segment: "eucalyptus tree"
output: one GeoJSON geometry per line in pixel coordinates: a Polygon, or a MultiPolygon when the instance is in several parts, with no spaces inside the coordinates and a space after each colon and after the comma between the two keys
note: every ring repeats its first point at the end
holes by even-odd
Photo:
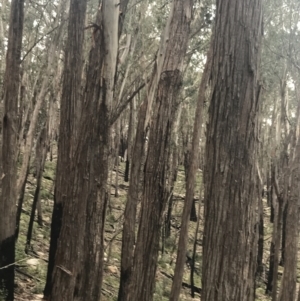
{"type": "MultiPolygon", "coordinates": [[[[63,31],[63,26],[64,24],[63,19],[65,15],[65,6],[66,2],[62,1],[58,3],[57,11],[52,11],[49,13],[56,13],[56,17],[53,23],[53,28],[54,32],[53,35],[48,35],[44,45],[49,50],[45,52],[45,56],[46,66],[45,70],[41,70],[40,83],[36,88],[36,91],[30,96],[36,100],[30,102],[35,103],[32,114],[28,114],[28,120],[24,119],[30,123],[26,135],[24,149],[22,155],[22,163],[18,177],[17,188],[18,203],[17,226],[17,232],[18,232],[24,194],[27,176],[29,168],[32,149],[40,114],[42,107],[47,107],[48,93],[50,92],[49,86],[51,87],[52,83],[56,78],[57,71],[59,67],[59,63],[58,56],[61,52],[61,45],[60,41],[63,31]]],[[[23,134],[21,140],[23,139],[24,129],[20,129],[23,134]]],[[[27,72],[26,70],[22,72],[27,72]]]]}
{"type": "MultiPolygon", "coordinates": [[[[295,195],[291,184],[294,179],[294,172],[291,168],[293,160],[294,146],[294,122],[297,110],[297,97],[292,82],[297,82],[298,76],[295,76],[295,69],[298,61],[297,50],[299,46],[298,31],[298,25],[299,16],[295,13],[299,5],[297,1],[270,1],[265,3],[265,37],[264,41],[262,73],[264,84],[264,105],[263,116],[265,123],[262,129],[262,135],[264,137],[263,155],[261,161],[262,170],[268,184],[268,193],[269,205],[271,205],[271,220],[274,221],[272,239],[270,246],[270,256],[268,280],[266,290],[267,294],[272,294],[272,300],[277,300],[281,298],[277,293],[278,282],[279,278],[278,273],[279,265],[285,266],[286,256],[286,252],[293,252],[289,246],[286,246],[286,240],[290,235],[289,231],[293,232],[293,228],[288,229],[288,225],[291,225],[289,219],[293,217],[288,214],[289,210],[289,202],[292,206],[292,195],[295,195]]],[[[290,267],[292,258],[295,265],[295,258],[291,255],[288,259],[290,267]]]]}
{"type": "Polygon", "coordinates": [[[24,0],[12,0],[9,25],[8,40],[6,59],[6,65],[3,89],[3,101],[4,107],[1,126],[2,138],[1,163],[0,170],[1,177],[0,214],[1,217],[0,222],[0,292],[7,301],[14,300],[14,284],[15,240],[16,214],[16,190],[15,190],[17,178],[17,149],[18,109],[18,102],[21,54],[23,32],[24,10],[24,0]]]}
{"type": "MultiPolygon", "coordinates": [[[[82,35],[85,15],[86,2],[73,0],[70,7],[70,16],[65,69],[64,74],[65,85],[63,91],[62,101],[65,102],[64,97],[68,100],[62,110],[63,117],[61,119],[67,128],[60,126],[60,134],[67,134],[66,139],[60,137],[62,154],[58,162],[56,186],[56,192],[61,200],[57,209],[62,221],[55,258],[55,268],[52,273],[53,284],[50,295],[50,300],[96,300],[100,299],[103,270],[104,230],[106,207],[108,199],[108,177],[111,141],[111,128],[134,94],[130,95],[125,94],[118,103],[114,103],[116,85],[120,30],[123,23],[119,26],[120,6],[125,14],[128,1],[121,2],[104,0],[96,11],[95,21],[84,28],[92,30],[92,41],[86,66],[85,82],[81,82],[82,50],[83,36],[77,39],[79,31],[82,35]],[[60,171],[67,164],[68,168],[60,171]],[[80,86],[84,87],[80,94],[80,86]]],[[[141,89],[145,85],[141,84],[137,90],[141,89]]]]}
{"type": "Polygon", "coordinates": [[[206,140],[206,152],[204,178],[205,188],[203,254],[202,283],[202,301],[222,301],[226,299],[234,301],[253,301],[255,297],[254,290],[256,263],[257,243],[254,229],[256,222],[255,210],[257,201],[255,160],[256,160],[257,118],[260,91],[259,78],[259,67],[262,30],[262,5],[260,0],[247,0],[243,1],[231,0],[217,1],[216,22],[213,34],[210,106],[206,140]]]}
{"type": "Polygon", "coordinates": [[[71,0],[70,4],[68,30],[68,38],[65,51],[64,69],[63,78],[61,102],[61,110],[59,130],[58,152],[58,156],[55,185],[54,206],[52,215],[51,234],[47,280],[44,292],[44,297],[47,298],[51,295],[52,300],[59,300],[55,293],[60,294],[60,299],[72,300],[74,293],[79,265],[79,255],[83,247],[83,233],[84,229],[79,222],[78,214],[84,212],[85,203],[81,202],[77,205],[72,198],[74,189],[72,181],[74,176],[74,167],[71,165],[76,146],[75,142],[78,135],[79,119],[79,115],[81,111],[80,92],[83,61],[83,46],[85,19],[87,1],[75,0],[71,0]],[[77,234],[67,233],[67,239],[61,233],[62,217],[65,222],[72,209],[74,210],[73,217],[76,221],[69,230],[71,229],[77,234]],[[56,259],[56,265],[61,265],[72,271],[72,277],[61,275],[54,268],[56,259]],[[66,289],[62,292],[58,291],[55,286],[57,282],[66,289]],[[64,248],[63,242],[68,242],[69,248],[64,248]],[[59,236],[62,239],[59,245],[58,238],[59,236]],[[52,276],[55,272],[55,278],[52,276]],[[80,236],[80,240],[76,239],[80,236]]]}
{"type": "Polygon", "coordinates": [[[189,0],[183,1],[176,0],[172,2],[168,21],[161,42],[157,60],[157,66],[153,74],[152,82],[153,88],[149,97],[153,97],[153,116],[150,122],[149,147],[145,164],[144,185],[142,195],[141,214],[133,261],[133,267],[129,287],[121,296],[119,293],[119,300],[152,300],[155,286],[155,277],[159,247],[159,240],[161,228],[163,220],[163,215],[169,196],[167,184],[169,153],[169,143],[171,135],[171,125],[174,114],[174,107],[176,107],[176,98],[182,82],[184,57],[187,49],[190,24],[192,17],[192,1],[189,0]]]}
{"type": "Polygon", "coordinates": [[[174,271],[174,277],[170,297],[170,301],[174,301],[179,300],[181,286],[186,256],[186,251],[188,243],[188,226],[194,198],[196,175],[198,169],[199,159],[199,143],[201,135],[202,122],[203,118],[203,108],[204,104],[211,71],[212,49],[209,49],[207,60],[202,77],[200,86],[199,93],[195,115],[193,132],[191,153],[189,161],[187,173],[185,202],[182,217],[181,227],[179,239],[175,270],[174,271]]]}

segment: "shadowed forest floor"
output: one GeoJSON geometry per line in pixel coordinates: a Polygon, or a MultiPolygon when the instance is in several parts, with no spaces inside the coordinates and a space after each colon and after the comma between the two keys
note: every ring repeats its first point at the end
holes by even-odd
{"type": "MultiPolygon", "coordinates": [[[[44,225],[40,227],[35,220],[31,245],[31,249],[27,256],[24,252],[30,214],[35,187],[35,179],[31,172],[28,179],[21,219],[20,234],[17,244],[16,257],[16,301],[31,301],[42,300],[47,268],[48,253],[50,234],[51,212],[53,205],[53,201],[55,170],[55,162],[46,161],[41,192],[41,199],[44,225]]],[[[115,198],[115,187],[111,184],[111,197],[106,219],[105,236],[105,271],[102,289],[103,301],[113,301],[117,299],[120,271],[122,225],[128,185],[123,181],[124,175],[124,164],[121,163],[119,174],[119,196],[115,198]]],[[[180,167],[175,189],[172,219],[171,236],[165,240],[164,254],[159,255],[154,301],[169,301],[173,271],[175,266],[177,245],[180,229],[181,215],[185,193],[184,188],[184,171],[180,167]]],[[[201,268],[202,252],[201,248],[203,223],[202,214],[203,210],[201,201],[200,228],[197,241],[197,253],[195,265],[196,272],[194,278],[196,288],[201,288],[201,268]]],[[[268,263],[269,253],[272,231],[272,226],[269,222],[270,209],[265,206],[264,210],[265,224],[265,230],[264,263],[268,263]]],[[[196,298],[192,299],[190,295],[190,268],[186,266],[183,280],[184,284],[181,294],[180,300],[200,300],[200,295],[196,293],[196,298]]],[[[264,295],[266,279],[266,274],[257,282],[257,300],[271,300],[264,295]]],[[[188,254],[192,254],[193,243],[195,235],[196,223],[190,221],[189,234],[189,241],[188,254]]],[[[199,175],[195,197],[199,200],[199,186],[201,175],[199,175]]],[[[111,182],[115,183],[116,172],[113,171],[111,182]]],[[[280,269],[280,279],[282,272],[282,266],[280,269]]],[[[195,207],[199,206],[198,200],[195,207]]]]}

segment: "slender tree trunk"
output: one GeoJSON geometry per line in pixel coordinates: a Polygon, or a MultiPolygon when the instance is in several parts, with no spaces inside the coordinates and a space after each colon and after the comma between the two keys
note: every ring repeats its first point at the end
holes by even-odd
{"type": "Polygon", "coordinates": [[[276,301],[277,299],[278,276],[279,258],[280,246],[282,226],[283,204],[283,200],[282,196],[279,192],[279,190],[276,173],[275,166],[272,171],[272,180],[274,193],[273,198],[273,202],[277,201],[276,209],[274,203],[274,226],[273,230],[271,246],[270,255],[270,263],[269,274],[266,293],[269,293],[272,297],[272,301],[276,301]]]}
{"type": "Polygon", "coordinates": [[[191,214],[192,206],[194,202],[194,195],[196,175],[200,156],[199,155],[199,144],[201,133],[203,114],[203,106],[208,83],[210,78],[212,54],[212,49],[210,49],[207,56],[207,60],[201,81],[195,117],[191,152],[189,160],[186,183],[186,191],[185,202],[182,216],[180,236],[179,237],[178,247],[176,263],[172,287],[170,297],[170,301],[175,301],[179,300],[180,292],[184,270],[185,259],[188,240],[188,227],[191,214]]]}
{"type": "MultiPolygon", "coordinates": [[[[193,299],[195,296],[195,289],[194,280],[195,266],[197,247],[197,239],[199,231],[200,223],[200,218],[199,218],[198,218],[196,227],[194,240],[193,247],[192,261],[193,265],[190,272],[191,290],[191,295],[193,299]]],[[[201,184],[199,196],[198,215],[198,217],[200,217],[201,210],[202,196],[202,182],[201,184]]]]}
{"type": "MultiPolygon", "coordinates": [[[[139,198],[139,194],[141,183],[141,169],[143,161],[145,140],[146,136],[147,114],[147,108],[152,105],[151,99],[146,98],[141,105],[138,114],[138,120],[137,129],[134,146],[132,150],[132,156],[134,159],[131,164],[129,188],[128,189],[127,201],[124,214],[124,218],[122,242],[121,265],[120,285],[118,295],[118,301],[128,300],[126,299],[130,294],[130,287],[133,265],[134,255],[134,248],[136,239],[135,235],[136,219],[137,206],[139,198]]],[[[152,86],[153,82],[149,85],[152,86]]]]}
{"type": "Polygon", "coordinates": [[[120,137],[120,120],[117,120],[115,126],[115,141],[114,145],[115,149],[115,160],[116,164],[115,165],[116,169],[115,184],[115,197],[118,197],[119,195],[119,166],[120,162],[119,161],[119,155],[120,137]]]}
{"type": "Polygon", "coordinates": [[[127,141],[128,149],[126,159],[126,164],[124,176],[124,181],[127,182],[129,181],[130,167],[130,165],[132,157],[132,147],[134,134],[135,122],[136,102],[134,98],[133,100],[130,104],[130,116],[129,121],[128,134],[127,141]]]}
{"type": "Polygon", "coordinates": [[[217,1],[216,20],[213,36],[213,56],[211,78],[211,97],[207,135],[204,180],[205,185],[203,259],[202,286],[202,301],[254,301],[255,273],[256,269],[257,241],[254,229],[256,222],[255,211],[258,197],[256,187],[257,175],[255,166],[257,149],[256,145],[257,137],[260,87],[258,83],[259,77],[258,67],[260,59],[260,54],[262,31],[262,0],[224,0],[217,1]]]}
{"type": "Polygon", "coordinates": [[[48,128],[44,127],[43,128],[39,135],[36,148],[37,150],[37,154],[36,158],[39,162],[38,167],[36,171],[36,180],[37,178],[36,188],[33,201],[31,212],[30,219],[28,227],[27,236],[26,240],[25,253],[28,254],[28,252],[31,248],[31,241],[35,212],[38,205],[39,199],[40,190],[44,166],[47,153],[47,129],[48,128]]]}
{"type": "Polygon", "coordinates": [[[17,179],[17,167],[16,163],[18,144],[18,97],[20,78],[20,65],[23,31],[24,9],[24,0],[11,0],[11,7],[6,61],[6,66],[3,90],[3,101],[4,105],[2,129],[2,147],[0,173],[1,177],[0,214],[0,269],[0,289],[6,301],[14,300],[14,271],[15,251],[16,204],[17,198],[15,187],[17,179]]]}
{"type": "Polygon", "coordinates": [[[90,51],[88,64],[84,97],[82,103],[80,123],[78,130],[78,140],[73,142],[74,149],[73,160],[68,162],[72,167],[70,178],[69,189],[66,194],[70,202],[64,202],[64,210],[63,221],[56,255],[53,287],[51,296],[51,300],[99,300],[101,296],[104,244],[103,240],[106,205],[108,198],[108,190],[107,186],[109,165],[110,138],[112,107],[112,103],[114,96],[115,82],[118,48],[118,27],[119,9],[117,0],[104,0],[97,13],[96,21],[93,26],[93,33],[94,43],[90,51]]]}
{"type": "Polygon", "coordinates": [[[175,112],[172,107],[175,105],[177,96],[181,85],[184,57],[187,47],[188,38],[192,12],[192,1],[188,0],[174,0],[170,12],[170,16],[166,28],[163,42],[158,62],[158,84],[153,115],[150,127],[149,146],[147,158],[145,166],[145,183],[142,195],[142,200],[141,215],[135,251],[134,252],[134,264],[129,295],[123,300],[137,300],[152,301],[155,285],[155,278],[161,228],[163,221],[163,215],[169,195],[166,178],[168,173],[167,169],[169,154],[168,148],[171,132],[171,122],[175,112]]]}
{"type": "Polygon", "coordinates": [[[285,259],[286,237],[287,218],[287,208],[288,204],[286,203],[284,204],[283,213],[282,231],[281,252],[280,266],[284,266],[285,259]]]}
{"type": "MultiPolygon", "coordinates": [[[[86,4],[87,0],[71,0],[70,4],[68,33],[68,37],[66,49],[61,102],[61,109],[58,148],[58,157],[56,173],[53,214],[52,215],[51,232],[48,269],[47,274],[46,285],[44,291],[44,297],[49,299],[52,289],[52,283],[56,254],[56,250],[58,246],[58,239],[60,235],[62,221],[63,211],[68,211],[68,208],[63,207],[65,203],[69,206],[72,206],[72,186],[73,172],[70,160],[73,156],[76,138],[78,134],[77,130],[79,121],[80,101],[79,95],[80,93],[82,69],[82,49],[84,34],[86,4]]],[[[70,234],[66,234],[74,238],[75,250],[71,246],[66,248],[65,252],[60,259],[63,261],[63,266],[70,269],[67,262],[64,261],[64,256],[69,259],[69,264],[75,268],[78,260],[77,246],[81,251],[80,247],[83,242],[70,234]]],[[[64,285],[65,290],[57,300],[73,300],[68,296],[73,296],[73,292],[75,284],[76,274],[71,277],[66,273],[64,279],[57,278],[58,282],[61,281],[60,285],[64,285]]],[[[78,226],[78,232],[84,231],[81,226],[80,221],[75,219],[78,214],[85,211],[83,203],[83,208],[72,208],[75,212],[74,217],[75,222],[72,226],[72,231],[76,232],[78,226]]]]}
{"type": "MultiPolygon", "coordinates": [[[[62,26],[60,26],[52,40],[50,45],[48,59],[47,68],[44,73],[40,91],[37,97],[35,106],[30,120],[30,124],[28,132],[26,136],[26,142],[22,159],[22,165],[19,174],[17,186],[17,195],[19,200],[18,205],[17,226],[17,232],[18,234],[20,219],[20,215],[23,203],[22,191],[24,191],[25,186],[28,173],[27,172],[29,168],[32,148],[35,133],[39,115],[42,106],[45,100],[48,90],[50,79],[53,75],[55,69],[53,67],[54,61],[56,57],[57,50],[62,30],[62,26]]],[[[59,4],[60,6],[57,12],[58,16],[55,20],[53,27],[58,26],[61,21],[62,13],[64,11],[65,1],[60,1],[59,4]]]]}
{"type": "Polygon", "coordinates": [[[286,217],[286,228],[285,251],[285,258],[284,271],[281,284],[280,292],[278,300],[281,301],[292,301],[296,300],[297,266],[298,243],[299,229],[299,213],[300,179],[300,171],[299,167],[300,161],[300,149],[299,128],[300,108],[300,104],[298,103],[296,127],[295,127],[292,144],[292,149],[294,149],[293,159],[291,161],[289,172],[292,178],[289,197],[287,202],[286,217]]]}

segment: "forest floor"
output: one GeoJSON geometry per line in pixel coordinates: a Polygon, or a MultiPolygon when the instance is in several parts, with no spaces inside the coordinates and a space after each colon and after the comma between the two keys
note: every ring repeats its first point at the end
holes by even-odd
{"type": "MultiPolygon", "coordinates": [[[[34,224],[30,253],[25,254],[25,245],[30,213],[35,187],[35,180],[31,173],[28,179],[21,219],[20,232],[16,252],[16,301],[35,301],[42,300],[46,276],[50,234],[51,214],[53,203],[55,162],[46,161],[41,192],[41,200],[43,212],[43,227],[39,227],[36,220],[34,224]]],[[[115,198],[115,187],[111,184],[111,197],[107,215],[105,231],[105,260],[104,277],[102,289],[103,301],[113,301],[117,299],[120,271],[121,247],[123,216],[125,206],[128,183],[123,181],[124,171],[124,164],[121,163],[119,174],[119,196],[115,198]]],[[[154,301],[168,301],[171,288],[173,271],[175,266],[177,245],[180,229],[181,215],[185,193],[184,188],[184,171],[180,168],[177,180],[174,196],[174,203],[172,219],[171,236],[166,239],[164,253],[159,256],[154,301]]],[[[202,213],[202,202],[196,201],[196,207],[200,206],[200,227],[197,236],[197,253],[195,263],[196,274],[194,276],[194,283],[197,288],[201,288],[201,249],[203,224],[202,213]]],[[[269,222],[270,209],[265,206],[264,210],[265,222],[265,242],[264,263],[268,262],[272,230],[272,226],[269,222]]],[[[180,300],[196,300],[200,300],[200,295],[196,293],[195,299],[190,297],[190,270],[186,265],[180,300]]],[[[256,293],[258,300],[271,300],[264,294],[265,290],[266,277],[265,276],[258,281],[256,293]]],[[[188,254],[192,255],[193,243],[195,238],[196,222],[190,222],[188,254]]],[[[195,196],[199,200],[199,185],[201,176],[199,171],[197,190],[195,196]]],[[[112,177],[114,183],[116,175],[114,170],[112,177]]],[[[279,274],[282,274],[282,267],[279,274]]]]}

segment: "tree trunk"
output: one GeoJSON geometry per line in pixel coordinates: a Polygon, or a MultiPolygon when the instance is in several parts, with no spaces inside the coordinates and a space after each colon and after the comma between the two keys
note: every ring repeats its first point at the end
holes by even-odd
{"type": "MultiPolygon", "coordinates": [[[[170,297],[170,301],[175,301],[179,300],[181,286],[184,268],[186,252],[188,241],[188,230],[189,220],[192,216],[192,206],[195,206],[194,195],[196,176],[200,156],[199,155],[199,143],[201,135],[203,105],[206,97],[206,90],[209,80],[211,70],[212,50],[210,49],[207,56],[207,60],[201,81],[195,117],[193,134],[191,154],[189,157],[189,161],[187,173],[185,202],[182,216],[180,236],[179,237],[178,247],[176,263],[172,287],[170,297]]],[[[197,222],[196,208],[194,209],[194,213],[197,222]]]]}
{"type": "MultiPolygon", "coordinates": [[[[46,285],[44,291],[44,297],[49,299],[52,289],[52,284],[55,256],[61,229],[63,211],[68,211],[68,207],[64,207],[65,202],[68,206],[72,206],[72,192],[73,185],[72,181],[74,173],[70,164],[73,157],[78,126],[80,106],[80,93],[82,70],[82,49],[84,34],[83,28],[85,24],[86,0],[71,0],[70,4],[68,33],[68,37],[66,49],[61,102],[61,110],[59,131],[58,152],[58,156],[56,174],[54,200],[54,205],[52,217],[48,269],[47,274],[46,285]]],[[[71,248],[66,248],[65,257],[69,256],[70,264],[76,268],[77,260],[77,246],[80,250],[80,244],[84,242],[70,235],[74,240],[75,249],[71,248]]],[[[64,298],[64,296],[73,296],[74,282],[74,278],[65,273],[64,284],[66,289],[60,298],[66,300],[73,300],[68,297],[64,298]],[[67,281],[70,280],[71,284],[67,281]]],[[[79,219],[72,226],[72,231],[76,232],[78,227],[78,232],[83,231],[79,219]]],[[[86,210],[82,208],[80,213],[80,208],[72,208],[75,212],[74,218],[79,214],[86,210]]],[[[68,266],[66,262],[62,264],[68,266]]]]}
{"type": "Polygon", "coordinates": [[[270,294],[272,297],[272,301],[276,301],[277,299],[278,270],[279,264],[279,256],[281,236],[282,223],[283,207],[283,201],[282,197],[279,192],[279,190],[275,166],[272,169],[272,177],[273,195],[272,199],[274,208],[274,224],[272,236],[272,240],[270,248],[270,260],[268,280],[266,291],[266,294],[270,294]],[[277,204],[274,203],[277,202],[277,204]]]}
{"type": "Polygon", "coordinates": [[[209,119],[207,131],[206,154],[204,178],[205,188],[203,258],[202,287],[202,301],[254,301],[254,287],[256,266],[257,242],[255,231],[256,218],[255,213],[258,195],[256,187],[257,175],[255,166],[257,149],[256,144],[257,139],[259,102],[260,88],[258,84],[259,77],[258,68],[260,57],[260,50],[262,31],[262,8],[260,0],[223,0],[217,1],[216,24],[213,35],[213,55],[211,79],[211,99],[209,111],[209,119]]]}
{"type": "Polygon", "coordinates": [[[114,143],[115,155],[114,162],[115,160],[115,174],[116,172],[115,179],[115,194],[114,192],[115,197],[118,197],[119,195],[119,163],[120,165],[119,158],[119,154],[120,136],[120,120],[117,120],[115,124],[115,139],[114,143]]]}
{"type": "MultiPolygon", "coordinates": [[[[292,149],[294,149],[293,159],[291,161],[289,168],[289,174],[291,174],[291,179],[290,192],[286,207],[286,227],[285,250],[285,258],[284,271],[281,284],[280,294],[278,300],[281,301],[292,301],[296,300],[297,266],[298,241],[299,231],[299,205],[300,171],[299,167],[300,161],[300,151],[299,128],[300,108],[300,104],[298,103],[297,115],[292,144],[292,149]]],[[[298,90],[296,94],[299,94],[298,90]]]]}
{"type": "MultiPolygon", "coordinates": [[[[39,161],[37,170],[36,171],[36,180],[37,178],[36,188],[33,201],[31,212],[30,219],[28,227],[27,236],[26,240],[25,253],[28,254],[28,252],[31,248],[31,240],[34,220],[36,208],[37,208],[39,200],[40,190],[42,180],[43,170],[47,153],[48,138],[47,135],[47,128],[44,126],[39,135],[36,148],[36,160],[38,160],[39,161]]],[[[43,222],[41,221],[40,220],[39,224],[43,222]]],[[[39,221],[39,216],[38,219],[39,221]]]]}
{"type": "Polygon", "coordinates": [[[169,195],[169,191],[166,178],[168,173],[167,169],[168,163],[169,153],[168,149],[170,140],[172,119],[175,113],[173,108],[181,85],[184,57],[187,47],[192,10],[192,1],[188,0],[174,0],[172,5],[168,22],[159,55],[158,64],[158,86],[155,95],[155,102],[153,116],[150,127],[149,146],[145,168],[144,187],[142,195],[142,200],[141,215],[136,245],[134,253],[134,262],[133,273],[129,293],[123,300],[137,300],[152,301],[155,285],[155,278],[161,228],[163,220],[163,215],[169,195]]]}
{"type": "Polygon", "coordinates": [[[132,152],[132,156],[134,159],[131,164],[129,188],[128,189],[127,201],[124,214],[124,218],[122,242],[121,265],[121,269],[120,284],[118,296],[118,301],[128,300],[126,299],[130,294],[130,286],[133,264],[133,252],[136,238],[135,235],[136,218],[137,206],[139,198],[139,193],[141,184],[141,170],[144,154],[144,149],[146,130],[146,122],[147,106],[151,106],[147,98],[146,98],[140,107],[138,115],[137,133],[136,134],[135,143],[132,152]]]}
{"type": "Polygon", "coordinates": [[[287,203],[284,204],[283,213],[282,230],[281,250],[281,254],[280,265],[283,266],[284,266],[285,258],[285,251],[286,245],[285,247],[286,241],[286,235],[287,217],[287,203]]]}
{"type": "MultiPolygon", "coordinates": [[[[44,73],[40,91],[37,97],[35,106],[30,120],[30,124],[28,132],[25,139],[26,143],[25,146],[22,161],[22,165],[19,174],[17,186],[17,195],[19,199],[18,206],[18,211],[21,212],[23,201],[22,191],[23,191],[26,184],[27,174],[30,163],[31,152],[36,128],[38,121],[39,114],[48,92],[48,88],[50,79],[55,73],[54,64],[56,57],[57,50],[62,30],[62,25],[61,25],[52,40],[49,48],[48,57],[47,67],[46,71],[42,73],[43,75],[44,73]]],[[[57,12],[58,16],[55,20],[53,27],[59,26],[64,11],[65,1],[61,1],[59,4],[60,6],[57,12]]],[[[17,220],[17,231],[18,231],[20,220],[20,213],[17,220]]]]}
{"type": "Polygon", "coordinates": [[[126,163],[124,175],[124,181],[127,182],[129,181],[130,167],[131,162],[132,158],[132,143],[134,135],[135,122],[136,102],[134,98],[133,100],[130,104],[130,114],[129,121],[128,134],[127,141],[128,149],[126,159],[126,163]]]}
{"type": "Polygon", "coordinates": [[[16,204],[17,198],[16,192],[17,170],[16,161],[17,157],[18,141],[18,96],[20,79],[20,64],[22,43],[24,12],[24,0],[11,0],[11,7],[6,61],[6,67],[4,81],[3,101],[4,105],[2,129],[2,147],[0,173],[1,188],[0,205],[0,269],[0,289],[6,301],[14,300],[14,273],[15,251],[16,204]]]}
{"type": "Polygon", "coordinates": [[[107,187],[109,164],[110,136],[112,108],[112,103],[114,96],[115,82],[118,48],[118,25],[119,9],[117,0],[104,0],[97,13],[96,21],[92,27],[94,43],[90,51],[88,64],[84,97],[82,103],[80,123],[78,130],[78,140],[73,142],[74,150],[73,156],[69,162],[71,169],[69,188],[66,194],[68,201],[64,202],[64,211],[62,227],[56,255],[51,300],[99,300],[101,296],[101,290],[103,267],[103,241],[106,206],[108,195],[107,187]]]}

